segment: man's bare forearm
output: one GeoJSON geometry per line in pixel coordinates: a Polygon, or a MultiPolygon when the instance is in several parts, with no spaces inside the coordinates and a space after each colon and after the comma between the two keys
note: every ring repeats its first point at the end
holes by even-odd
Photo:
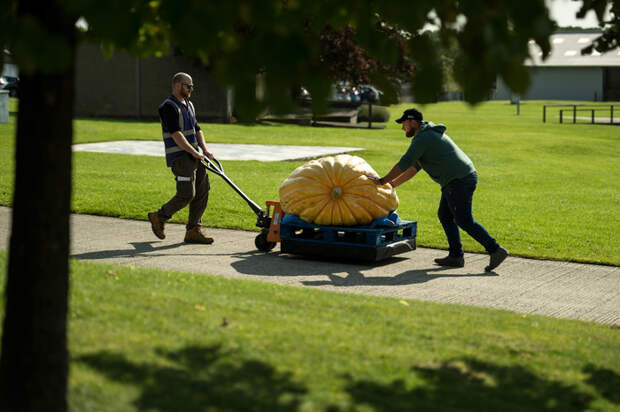
{"type": "Polygon", "coordinates": [[[201,158],[202,156],[187,140],[183,134],[179,131],[172,133],[172,137],[175,142],[180,148],[189,153],[196,158],[201,158]]]}
{"type": "Polygon", "coordinates": [[[213,157],[212,153],[207,149],[206,145],[206,141],[203,134],[202,130],[201,130],[197,132],[197,138],[199,146],[201,147],[205,155],[212,159],[213,157]]]}
{"type": "Polygon", "coordinates": [[[415,167],[411,166],[404,172],[399,175],[395,178],[391,180],[387,180],[385,181],[389,183],[394,187],[396,187],[404,183],[412,178],[418,171],[415,167]]]}
{"type": "Polygon", "coordinates": [[[385,183],[389,183],[389,182],[397,177],[401,174],[403,173],[403,172],[399,165],[397,164],[393,166],[393,167],[382,179],[385,183]]]}

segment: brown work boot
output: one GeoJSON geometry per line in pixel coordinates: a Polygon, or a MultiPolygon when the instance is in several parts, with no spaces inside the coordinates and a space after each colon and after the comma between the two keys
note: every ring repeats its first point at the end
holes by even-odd
{"type": "Polygon", "coordinates": [[[155,235],[160,239],[164,239],[165,237],[165,231],[164,226],[165,222],[159,219],[157,212],[149,212],[148,214],[148,218],[151,223],[152,230],[155,235]]]}
{"type": "Polygon", "coordinates": [[[205,244],[209,244],[213,243],[214,239],[210,237],[205,236],[201,231],[201,226],[195,226],[192,228],[187,230],[184,240],[186,243],[205,244]]]}

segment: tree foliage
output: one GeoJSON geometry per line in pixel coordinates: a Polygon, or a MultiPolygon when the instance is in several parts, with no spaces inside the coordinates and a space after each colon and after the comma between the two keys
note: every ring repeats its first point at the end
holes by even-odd
{"type": "Polygon", "coordinates": [[[409,81],[414,78],[415,66],[408,57],[407,42],[410,35],[389,25],[377,18],[376,31],[378,36],[382,36],[384,41],[392,47],[394,55],[390,61],[382,60],[369,55],[368,51],[357,42],[355,28],[348,24],[339,31],[328,24],[322,30],[320,37],[321,51],[320,60],[327,68],[329,78],[334,82],[343,81],[355,86],[381,81],[387,91],[382,101],[395,102],[397,89],[401,82],[409,81]]]}
{"type": "MultiPolygon", "coordinates": [[[[89,25],[83,37],[101,43],[108,52],[121,48],[142,56],[168,54],[174,45],[184,54],[197,58],[210,67],[219,83],[234,86],[238,112],[250,118],[267,106],[282,107],[292,103],[289,88],[295,84],[308,85],[317,106],[327,96],[329,84],[338,76],[353,82],[372,82],[393,93],[395,78],[412,81],[416,98],[421,101],[433,100],[445,81],[441,68],[441,56],[428,34],[422,34],[426,24],[434,24],[438,30],[438,36],[446,47],[455,41],[461,52],[455,62],[453,75],[469,102],[475,103],[485,98],[499,75],[514,92],[523,92],[529,84],[529,75],[522,62],[529,56],[528,40],[534,40],[546,56],[550,49],[548,38],[556,26],[550,19],[543,0],[441,0],[421,0],[413,5],[405,1],[344,0],[339,2],[304,0],[276,0],[256,2],[241,0],[179,3],[173,0],[115,0],[103,2],[95,0],[58,0],[66,11],[66,17],[76,20],[81,16],[89,25]],[[260,102],[255,97],[256,73],[265,72],[267,96],[260,102]]],[[[60,39],[47,35],[36,21],[24,17],[16,22],[13,11],[19,0],[2,0],[2,24],[9,29],[0,34],[0,41],[12,48],[21,69],[57,70],[69,57],[60,39]]],[[[593,9],[606,29],[594,47],[600,51],[618,47],[618,5],[615,0],[584,0],[580,15],[593,9]],[[603,21],[604,9],[611,7],[613,19],[608,22],[603,21]]]]}
{"type": "Polygon", "coordinates": [[[583,18],[590,11],[594,11],[599,22],[599,26],[602,30],[601,36],[594,40],[593,44],[583,49],[581,54],[591,54],[594,50],[603,53],[616,49],[620,46],[620,3],[615,0],[583,0],[582,6],[577,14],[577,18],[583,18]],[[605,17],[608,10],[611,17],[607,20],[605,17]]]}

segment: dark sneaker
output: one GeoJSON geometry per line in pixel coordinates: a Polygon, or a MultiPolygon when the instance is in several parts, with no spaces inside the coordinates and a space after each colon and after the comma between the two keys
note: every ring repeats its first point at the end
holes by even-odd
{"type": "Polygon", "coordinates": [[[485,268],[485,271],[491,271],[499,266],[506,258],[509,254],[507,250],[500,246],[495,252],[490,254],[490,261],[489,265],[485,268]]]}
{"type": "Polygon", "coordinates": [[[165,237],[165,231],[164,224],[165,222],[159,219],[157,212],[149,212],[148,214],[148,218],[151,223],[152,230],[155,235],[160,239],[164,239],[165,237]]]}
{"type": "Polygon", "coordinates": [[[201,227],[199,225],[187,230],[184,240],[186,243],[205,244],[209,244],[213,243],[214,239],[210,237],[205,236],[201,231],[201,227]]]}
{"type": "Polygon", "coordinates": [[[464,257],[462,256],[458,257],[448,256],[447,257],[434,259],[434,260],[436,264],[441,266],[458,267],[464,267],[464,257]]]}

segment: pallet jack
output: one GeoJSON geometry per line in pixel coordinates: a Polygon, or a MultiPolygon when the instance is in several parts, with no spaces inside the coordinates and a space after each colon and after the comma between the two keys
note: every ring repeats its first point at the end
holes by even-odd
{"type": "Polygon", "coordinates": [[[320,258],[343,258],[373,262],[389,258],[395,255],[416,249],[417,222],[401,220],[394,212],[384,220],[388,226],[355,226],[345,227],[318,225],[303,221],[295,216],[284,214],[278,201],[266,201],[266,210],[263,209],[245,194],[225,173],[222,164],[216,159],[205,158],[202,162],[207,169],[223,178],[246,202],[257,216],[256,226],[262,229],[255,239],[255,245],[258,250],[268,252],[274,248],[277,243],[281,243],[281,252],[320,258]]]}

